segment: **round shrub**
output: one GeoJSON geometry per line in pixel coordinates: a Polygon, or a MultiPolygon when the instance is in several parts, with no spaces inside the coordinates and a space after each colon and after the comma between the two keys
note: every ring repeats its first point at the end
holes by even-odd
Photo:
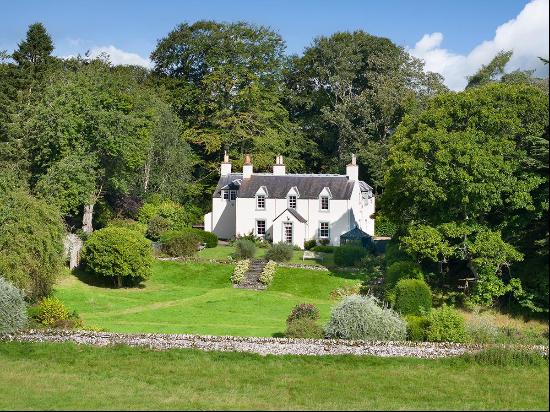
{"type": "Polygon", "coordinates": [[[426,341],[426,330],[428,326],[428,322],[425,317],[412,315],[407,315],[405,319],[407,323],[407,339],[411,341],[426,341]]]}
{"type": "Polygon", "coordinates": [[[93,232],[85,243],[82,254],[82,259],[86,268],[90,273],[116,280],[116,285],[120,287],[124,284],[134,285],[148,278],[151,273],[151,266],[153,261],[151,244],[147,239],[135,231],[123,228],[113,227],[108,227],[93,232]]]}
{"type": "Polygon", "coordinates": [[[199,243],[202,241],[197,234],[192,231],[167,231],[162,234],[160,238],[161,248],[163,252],[172,257],[181,257],[190,256],[197,252],[199,243]]]}
{"type": "Polygon", "coordinates": [[[36,313],[36,319],[43,325],[49,327],[55,327],[58,323],[69,319],[69,312],[63,303],[58,299],[54,297],[49,297],[42,300],[38,305],[36,313]]]}
{"type": "Polygon", "coordinates": [[[306,250],[310,250],[317,245],[317,243],[315,239],[311,239],[304,242],[304,249],[306,250]]]}
{"type": "Polygon", "coordinates": [[[23,292],[2,277],[0,277],[0,333],[10,333],[22,328],[27,324],[27,316],[26,305],[23,292]]]}
{"type": "Polygon", "coordinates": [[[435,342],[451,342],[460,343],[466,341],[465,323],[463,318],[455,309],[445,305],[431,311],[427,318],[428,324],[426,337],[428,341],[435,342]]]}
{"type": "Polygon", "coordinates": [[[402,314],[421,315],[430,311],[432,307],[432,295],[431,290],[424,280],[416,279],[401,279],[397,284],[395,288],[395,310],[402,314]]]}
{"type": "Polygon", "coordinates": [[[114,219],[109,221],[107,225],[108,226],[120,227],[136,231],[145,237],[148,228],[146,224],[141,223],[131,219],[114,219]]]}
{"type": "Polygon", "coordinates": [[[293,255],[294,249],[293,245],[284,242],[280,242],[272,245],[267,251],[265,257],[268,260],[272,260],[276,262],[285,262],[291,260],[293,255]]]}
{"type": "Polygon", "coordinates": [[[161,235],[165,232],[171,230],[173,226],[168,219],[161,216],[155,216],[148,222],[146,234],[148,238],[155,241],[159,240],[161,235]]]}
{"type": "Polygon", "coordinates": [[[419,265],[413,262],[409,261],[399,261],[391,264],[387,269],[386,274],[384,279],[386,291],[387,290],[393,289],[399,280],[404,279],[424,279],[423,274],[419,265]]]}
{"type": "Polygon", "coordinates": [[[344,267],[349,267],[354,266],[364,257],[368,254],[368,250],[360,246],[350,245],[346,245],[335,249],[334,256],[334,262],[337,266],[344,267]]]}
{"type": "Polygon", "coordinates": [[[256,248],[255,243],[251,241],[246,239],[240,239],[235,242],[235,257],[238,259],[250,259],[254,257],[256,252],[256,248]]]}
{"type": "Polygon", "coordinates": [[[218,244],[218,239],[217,235],[211,232],[207,232],[205,231],[199,230],[200,236],[202,240],[206,245],[207,248],[213,248],[217,246],[218,244]]]}
{"type": "Polygon", "coordinates": [[[315,252],[328,253],[334,253],[334,251],[338,248],[334,246],[324,245],[318,245],[311,248],[311,250],[315,252]]]}
{"type": "Polygon", "coordinates": [[[324,332],[322,327],[318,325],[316,321],[310,318],[302,318],[296,319],[291,322],[287,324],[287,329],[284,336],[291,338],[300,338],[319,339],[324,338],[324,332]]]}
{"type": "Polygon", "coordinates": [[[288,324],[296,320],[306,318],[313,320],[318,320],[320,316],[319,309],[313,304],[301,303],[303,304],[296,305],[292,310],[286,321],[288,324]]]}
{"type": "Polygon", "coordinates": [[[390,340],[394,341],[405,340],[407,333],[405,321],[395,312],[391,309],[382,307],[378,304],[378,300],[371,296],[351,296],[345,298],[333,308],[329,322],[327,326],[326,333],[328,337],[336,338],[366,340],[390,340]]]}

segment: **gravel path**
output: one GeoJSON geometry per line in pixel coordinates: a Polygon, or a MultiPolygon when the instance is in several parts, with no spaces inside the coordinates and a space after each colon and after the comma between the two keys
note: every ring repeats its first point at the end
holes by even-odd
{"type": "MultiPolygon", "coordinates": [[[[106,332],[51,330],[30,330],[9,334],[0,334],[0,341],[37,342],[70,342],[81,344],[100,346],[123,344],[131,346],[146,347],[158,350],[173,349],[197,349],[207,351],[229,351],[253,353],[263,355],[310,355],[314,356],[327,355],[366,355],[386,357],[395,356],[404,356],[422,358],[436,358],[460,355],[466,353],[474,353],[484,348],[497,346],[444,343],[404,342],[373,342],[323,339],[260,338],[252,337],[210,336],[175,334],[129,334],[106,332]]],[[[548,357],[548,346],[521,346],[521,348],[536,351],[548,357]]]]}

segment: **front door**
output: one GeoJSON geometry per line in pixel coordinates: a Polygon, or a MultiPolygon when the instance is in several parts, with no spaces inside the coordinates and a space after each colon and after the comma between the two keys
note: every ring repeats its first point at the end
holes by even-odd
{"type": "Polygon", "coordinates": [[[292,244],[293,242],[293,226],[292,222],[283,222],[283,234],[284,238],[283,238],[286,243],[292,244]]]}

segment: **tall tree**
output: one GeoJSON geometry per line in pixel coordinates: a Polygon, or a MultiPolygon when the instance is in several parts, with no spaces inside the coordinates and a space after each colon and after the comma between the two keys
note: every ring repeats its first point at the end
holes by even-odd
{"type": "Polygon", "coordinates": [[[336,33],[329,37],[318,37],[302,56],[290,58],[285,78],[289,93],[287,105],[293,118],[299,122],[309,138],[319,146],[321,152],[311,159],[319,171],[337,171],[348,161],[351,152],[357,153],[365,177],[377,187],[381,187],[384,170],[384,162],[387,155],[387,140],[405,112],[416,106],[422,99],[445,89],[440,76],[432,73],[424,73],[422,63],[387,39],[373,36],[362,31],[336,33]],[[334,152],[338,154],[337,163],[333,161],[334,152]]]}

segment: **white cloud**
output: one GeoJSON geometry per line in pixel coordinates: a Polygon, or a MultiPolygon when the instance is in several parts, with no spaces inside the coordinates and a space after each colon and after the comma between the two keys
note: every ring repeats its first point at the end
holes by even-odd
{"type": "Polygon", "coordinates": [[[126,52],[111,45],[107,46],[94,47],[90,49],[90,57],[94,58],[102,54],[107,54],[109,57],[109,61],[114,65],[135,65],[142,66],[146,68],[151,68],[153,63],[149,60],[135,53],[126,52]]]}
{"type": "Polygon", "coordinates": [[[492,40],[485,41],[478,45],[466,55],[457,54],[441,47],[444,37],[442,33],[425,34],[416,44],[414,48],[407,49],[411,54],[424,60],[426,70],[439,73],[444,76],[446,85],[453,90],[462,90],[467,84],[466,77],[473,74],[484,64],[488,63],[501,50],[513,50],[513,55],[506,67],[507,72],[517,69],[534,69],[538,75],[547,75],[549,66],[544,67],[538,56],[548,58],[549,42],[549,0],[533,0],[525,6],[516,18],[512,19],[498,27],[492,40]]]}

